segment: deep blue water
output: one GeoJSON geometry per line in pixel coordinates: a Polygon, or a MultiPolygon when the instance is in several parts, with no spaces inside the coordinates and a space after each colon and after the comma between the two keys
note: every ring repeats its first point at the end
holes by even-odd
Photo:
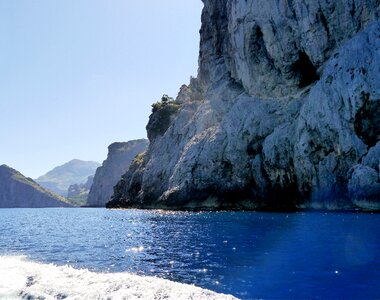
{"type": "Polygon", "coordinates": [[[152,275],[184,283],[188,283],[215,291],[230,294],[244,299],[261,298],[329,298],[380,298],[380,214],[348,213],[290,213],[218,212],[193,213],[129,210],[85,209],[0,209],[0,255],[15,255],[24,254],[33,261],[52,263],[59,265],[69,264],[75,267],[105,272],[128,272],[143,275],[152,275]]]}

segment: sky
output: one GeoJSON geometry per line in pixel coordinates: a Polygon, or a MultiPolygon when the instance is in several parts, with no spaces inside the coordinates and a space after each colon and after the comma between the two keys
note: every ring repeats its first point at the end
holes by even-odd
{"type": "Polygon", "coordinates": [[[199,45],[200,16],[203,5],[200,0],[181,1],[174,0],[1,0],[0,5],[0,164],[7,164],[29,177],[35,178],[72,159],[92,160],[101,162],[106,158],[108,144],[146,137],[146,126],[151,109],[151,104],[159,100],[164,93],[175,98],[181,85],[189,83],[190,76],[196,76],[199,45]]]}

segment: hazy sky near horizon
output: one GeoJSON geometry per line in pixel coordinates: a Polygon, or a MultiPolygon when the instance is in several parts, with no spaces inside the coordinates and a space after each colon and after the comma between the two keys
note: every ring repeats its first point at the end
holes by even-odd
{"type": "Polygon", "coordinates": [[[175,97],[181,85],[189,82],[190,76],[196,76],[199,45],[199,33],[202,4],[200,0],[183,1],[173,0],[33,0],[2,0],[0,7],[0,164],[6,164],[33,178],[43,174],[47,171],[72,159],[93,160],[101,162],[106,158],[108,145],[114,142],[146,137],[146,126],[152,103],[160,99],[163,93],[175,97]]]}

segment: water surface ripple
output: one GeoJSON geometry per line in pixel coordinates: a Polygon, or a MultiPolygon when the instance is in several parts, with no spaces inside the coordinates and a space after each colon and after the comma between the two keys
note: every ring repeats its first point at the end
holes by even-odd
{"type": "Polygon", "coordinates": [[[59,266],[68,265],[78,269],[88,269],[95,272],[123,272],[143,275],[156,276],[178,282],[190,284],[245,299],[264,298],[380,298],[380,215],[356,213],[290,213],[220,212],[204,212],[196,213],[132,210],[87,209],[0,209],[0,255],[26,255],[30,260],[43,263],[53,263],[59,266]]]}

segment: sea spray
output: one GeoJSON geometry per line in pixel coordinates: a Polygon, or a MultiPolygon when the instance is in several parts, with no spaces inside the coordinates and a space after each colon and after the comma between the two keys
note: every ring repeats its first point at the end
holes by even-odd
{"type": "Polygon", "coordinates": [[[218,294],[195,286],[178,283],[156,277],[140,276],[127,273],[107,273],[93,272],[86,269],[76,269],[68,265],[60,266],[52,264],[46,264],[30,261],[24,256],[0,256],[0,299],[116,299],[233,299],[237,299],[232,296],[222,294],[218,294]]]}

